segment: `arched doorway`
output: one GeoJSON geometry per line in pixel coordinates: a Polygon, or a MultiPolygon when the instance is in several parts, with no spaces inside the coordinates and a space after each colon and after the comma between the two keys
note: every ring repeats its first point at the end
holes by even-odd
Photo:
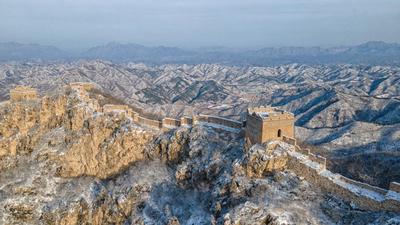
{"type": "Polygon", "coordinates": [[[281,137],[282,136],[281,131],[281,129],[278,129],[277,136],[277,137],[281,137]]]}

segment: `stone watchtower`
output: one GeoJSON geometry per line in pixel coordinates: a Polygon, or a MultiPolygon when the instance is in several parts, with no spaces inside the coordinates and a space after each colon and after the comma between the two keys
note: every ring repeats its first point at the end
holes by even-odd
{"type": "Polygon", "coordinates": [[[18,86],[11,90],[10,91],[10,100],[15,102],[29,100],[33,100],[38,98],[38,94],[36,89],[26,86],[18,86]]]}
{"type": "Polygon", "coordinates": [[[247,112],[247,118],[245,130],[245,135],[247,139],[250,143],[252,145],[257,143],[261,144],[268,141],[275,140],[282,140],[283,136],[295,138],[295,125],[294,127],[295,118],[293,114],[289,112],[273,107],[257,107],[253,108],[249,108],[247,112]]]}

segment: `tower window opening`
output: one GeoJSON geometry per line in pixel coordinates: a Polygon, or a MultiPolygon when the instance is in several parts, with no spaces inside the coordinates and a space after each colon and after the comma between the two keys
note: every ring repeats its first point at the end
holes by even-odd
{"type": "Polygon", "coordinates": [[[281,129],[279,129],[277,133],[277,137],[281,137],[282,133],[281,135],[281,129]]]}

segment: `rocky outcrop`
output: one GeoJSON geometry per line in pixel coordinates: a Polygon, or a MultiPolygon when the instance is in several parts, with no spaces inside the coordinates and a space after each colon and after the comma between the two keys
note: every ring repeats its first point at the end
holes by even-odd
{"type": "Polygon", "coordinates": [[[189,132],[191,128],[187,127],[188,128],[184,127],[179,129],[172,133],[166,134],[168,135],[158,137],[155,142],[155,146],[148,152],[150,158],[160,158],[164,162],[171,164],[176,164],[182,162],[187,155],[188,157],[189,149],[189,132]]]}
{"type": "Polygon", "coordinates": [[[247,152],[244,159],[243,165],[244,165],[247,176],[252,177],[260,178],[266,175],[266,174],[270,174],[277,171],[281,171],[287,168],[287,160],[288,162],[287,150],[276,145],[280,142],[274,143],[276,142],[270,142],[263,145],[253,145],[247,152]]]}
{"type": "Polygon", "coordinates": [[[2,152],[0,159],[0,224],[54,224],[58,225],[75,224],[118,224],[219,224],[300,224],[371,223],[381,224],[396,220],[396,215],[385,212],[360,211],[356,205],[331,197],[289,171],[285,171],[285,146],[272,143],[264,146],[254,146],[245,152],[242,134],[227,131],[203,124],[179,128],[163,133],[135,124],[128,114],[120,110],[111,110],[104,114],[100,104],[83,90],[71,88],[64,93],[32,101],[9,103],[1,103],[0,109],[2,152]]]}
{"type": "Polygon", "coordinates": [[[284,223],[276,222],[277,218],[270,214],[269,214],[267,209],[251,202],[247,202],[243,204],[232,210],[232,212],[225,214],[224,219],[224,225],[234,225],[238,224],[245,225],[275,225],[282,224],[284,223]]]}
{"type": "Polygon", "coordinates": [[[4,102],[0,107],[0,157],[10,155],[14,156],[18,154],[26,154],[31,152],[34,145],[36,144],[39,137],[46,132],[51,129],[62,126],[64,122],[64,116],[66,109],[66,96],[53,96],[51,97],[45,97],[42,99],[36,99],[28,101],[16,102],[4,102]]]}
{"type": "Polygon", "coordinates": [[[60,176],[67,177],[74,177],[84,175],[95,176],[103,179],[117,173],[122,169],[127,167],[130,163],[145,159],[144,151],[146,147],[153,138],[153,136],[150,132],[146,132],[143,128],[133,124],[129,119],[123,115],[114,114],[106,116],[97,116],[86,120],[82,128],[77,134],[74,134],[69,137],[67,148],[63,154],[58,157],[60,168],[58,172],[60,176]]]}
{"type": "MultiPolygon", "coordinates": [[[[148,190],[147,184],[139,184],[135,189],[123,190],[124,197],[117,201],[114,196],[108,193],[107,188],[95,179],[108,179],[119,174],[127,169],[132,163],[144,160],[146,156],[145,151],[157,132],[144,128],[137,124],[126,113],[114,112],[103,113],[101,108],[96,99],[91,99],[86,91],[79,88],[66,88],[65,92],[55,95],[27,101],[4,102],[0,106],[0,167],[2,171],[0,178],[0,193],[9,197],[0,200],[0,223],[13,224],[103,224],[107,223],[124,224],[132,218],[130,214],[133,207],[142,201],[135,198],[148,190]],[[90,181],[81,177],[91,176],[90,181]]],[[[139,218],[133,224],[140,224],[143,219],[139,218]]]]}
{"type": "Polygon", "coordinates": [[[80,88],[67,88],[65,93],[54,96],[48,96],[36,100],[5,103],[0,108],[0,113],[2,121],[0,125],[0,156],[14,156],[31,153],[36,145],[40,144],[42,148],[52,148],[53,152],[45,157],[51,157],[58,166],[57,175],[64,177],[75,177],[85,175],[98,177],[103,179],[117,173],[122,169],[127,167],[130,163],[144,159],[144,148],[153,138],[153,132],[149,132],[139,126],[134,124],[131,118],[125,114],[111,112],[104,114],[96,99],[91,99],[86,91],[80,88]],[[53,135],[47,143],[39,143],[42,138],[47,135],[53,135]],[[63,129],[61,137],[57,137],[56,129],[63,129]]]}

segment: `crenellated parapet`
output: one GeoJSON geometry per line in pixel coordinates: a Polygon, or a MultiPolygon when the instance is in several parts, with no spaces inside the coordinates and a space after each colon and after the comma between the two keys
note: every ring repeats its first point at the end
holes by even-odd
{"type": "Polygon", "coordinates": [[[324,190],[333,194],[338,195],[346,199],[356,203],[362,208],[373,210],[385,210],[389,211],[400,212],[400,184],[396,182],[391,182],[388,190],[351,179],[339,174],[331,172],[326,168],[327,162],[326,158],[317,154],[312,153],[310,149],[304,149],[296,144],[296,139],[285,137],[281,140],[293,147],[288,152],[289,161],[288,162],[287,167],[299,176],[303,177],[308,181],[318,186],[324,190]]]}
{"type": "Polygon", "coordinates": [[[240,129],[243,127],[243,123],[239,121],[233,120],[226,118],[216,116],[208,115],[198,115],[193,117],[193,123],[203,122],[206,123],[213,124],[217,125],[231,128],[236,129],[240,129]]]}
{"type": "Polygon", "coordinates": [[[254,117],[259,120],[264,121],[284,120],[294,120],[294,114],[290,112],[280,109],[276,107],[266,106],[260,106],[262,107],[258,107],[248,108],[247,113],[249,115],[254,117]]]}
{"type": "Polygon", "coordinates": [[[31,100],[35,100],[38,99],[38,93],[36,89],[28,86],[18,86],[10,90],[10,100],[14,102],[31,100]]]}

